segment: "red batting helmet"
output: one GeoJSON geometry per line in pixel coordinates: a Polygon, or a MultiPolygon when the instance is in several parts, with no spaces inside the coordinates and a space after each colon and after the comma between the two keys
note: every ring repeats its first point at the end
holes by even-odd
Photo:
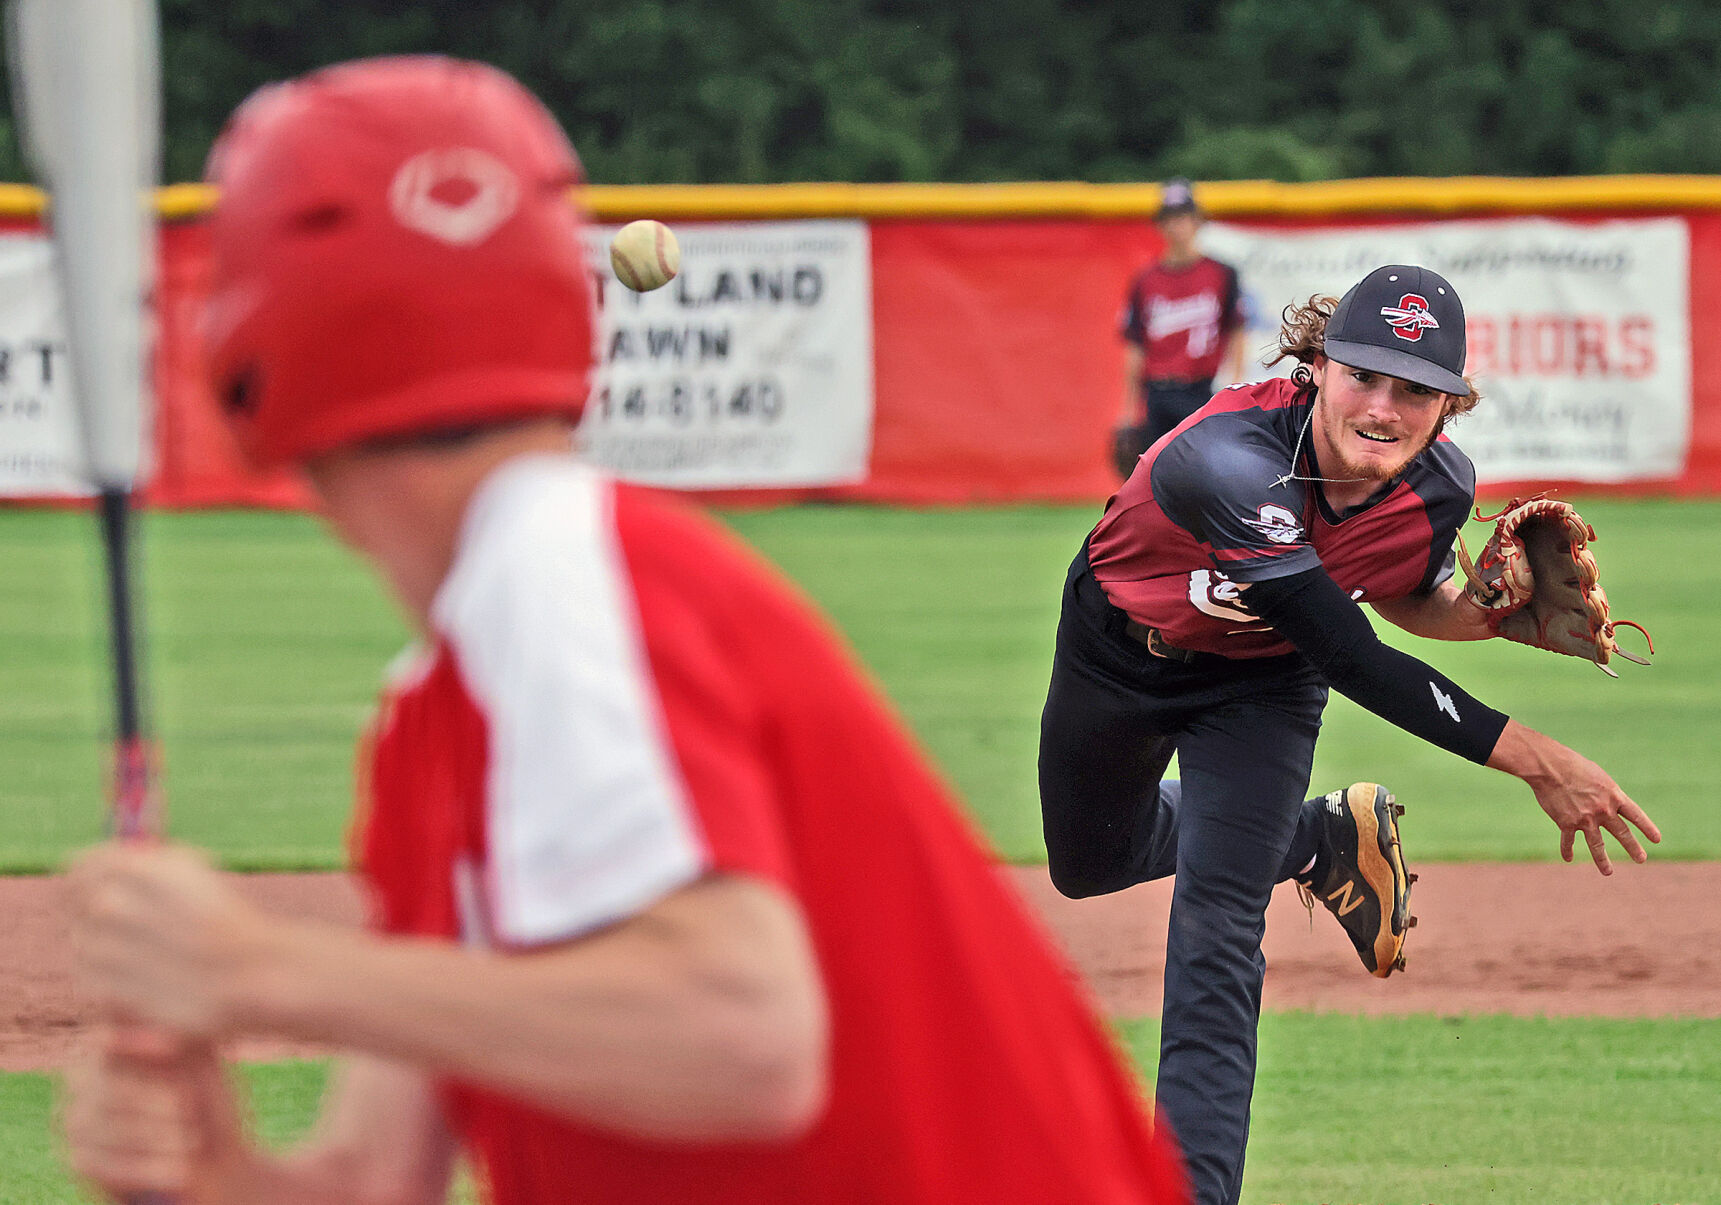
{"type": "Polygon", "coordinates": [[[553,117],[513,78],[482,64],[426,56],[371,59],[340,65],[258,91],[234,113],[211,154],[207,177],[221,189],[212,221],[213,281],[204,323],[215,388],[247,451],[261,464],[296,462],[351,444],[541,414],[579,415],[587,395],[592,357],[593,290],[582,247],[580,217],[567,193],[580,176],[579,161],[553,117]]]}

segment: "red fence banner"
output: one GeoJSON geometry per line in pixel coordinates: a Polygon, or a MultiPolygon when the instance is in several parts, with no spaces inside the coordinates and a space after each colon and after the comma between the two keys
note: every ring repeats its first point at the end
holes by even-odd
{"type": "MultiPolygon", "coordinates": [[[[1298,186],[1245,182],[1203,186],[1212,252],[1242,261],[1245,289],[1256,289],[1256,343],[1268,342],[1279,297],[1264,290],[1288,247],[1324,263],[1348,246],[1370,255],[1403,246],[1446,260],[1472,311],[1471,354],[1498,414],[1452,435],[1484,467],[1489,493],[1542,484],[1613,493],[1718,494],[1721,482],[1721,178],[1621,177],[1573,181],[1354,181],[1298,186]],[[1558,440],[1537,438],[1536,421],[1563,432],[1558,440]],[[1585,431],[1631,431],[1586,442],[1585,431]],[[1619,256],[1610,269],[1579,260],[1619,256]]],[[[1126,390],[1118,317],[1128,278],[1159,251],[1152,186],[1014,185],[590,189],[585,202],[601,222],[651,216],[681,224],[863,220],[866,226],[872,380],[871,453],[862,479],[801,488],[728,489],[704,496],[731,502],[813,497],[913,505],[1098,500],[1115,488],[1106,446],[1126,390]]],[[[306,505],[306,491],[288,474],[257,477],[242,464],[203,376],[198,316],[208,276],[207,189],[166,190],[157,312],[155,467],[148,500],[167,507],[306,505]]],[[[0,458],[0,495],[61,493],[7,478],[7,449],[22,440],[26,415],[40,411],[43,387],[22,371],[40,334],[13,328],[0,313],[0,458]]],[[[41,238],[22,192],[0,188],[3,239],[41,238]]],[[[1339,290],[1373,264],[1324,276],[1339,290]]]]}

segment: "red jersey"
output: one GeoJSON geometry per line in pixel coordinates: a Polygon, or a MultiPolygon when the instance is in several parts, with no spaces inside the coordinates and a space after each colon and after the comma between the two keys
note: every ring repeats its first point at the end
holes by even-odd
{"type": "Polygon", "coordinates": [[[631,914],[713,871],[775,882],[796,897],[814,940],[831,1016],[830,1104],[811,1132],[788,1145],[699,1145],[640,1140],[551,1114],[467,1082],[444,1084],[444,1109],[501,1205],[770,1202],[938,1205],[1074,1202],[1120,1205],[1182,1199],[1174,1165],[1150,1133],[1136,1082],[1035,921],[1002,883],[911,741],[827,629],[775,574],[710,523],[653,494],[619,485],[563,457],[512,461],[485,482],[468,511],[455,561],[432,608],[436,641],[385,698],[375,736],[359,853],[380,930],[525,949],[567,941],[631,914]]]}
{"type": "Polygon", "coordinates": [[[1155,381],[1210,382],[1219,368],[1230,335],[1244,324],[1239,278],[1233,267],[1203,256],[1191,264],[1172,268],[1160,262],[1143,270],[1132,281],[1127,294],[1121,322],[1122,337],[1144,349],[1142,379],[1155,381]]]}
{"type": "Polygon", "coordinates": [[[1338,515],[1305,479],[1321,476],[1307,435],[1315,391],[1282,378],[1229,387],[1150,449],[1112,500],[1088,540],[1089,565],[1110,602],[1142,624],[1159,629],[1170,646],[1248,659],[1290,653],[1292,645],[1245,608],[1234,583],[1286,576],[1320,566],[1358,602],[1376,602],[1427,593],[1451,575],[1453,542],[1473,502],[1475,476],[1470,460],[1443,435],[1413,460],[1388,491],[1359,508],[1338,515]]]}

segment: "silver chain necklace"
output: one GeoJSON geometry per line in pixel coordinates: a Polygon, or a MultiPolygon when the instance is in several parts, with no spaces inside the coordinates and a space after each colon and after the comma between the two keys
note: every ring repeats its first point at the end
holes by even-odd
{"type": "Polygon", "coordinates": [[[1312,477],[1299,475],[1295,471],[1300,459],[1301,449],[1311,427],[1315,408],[1319,396],[1318,391],[1312,400],[1308,415],[1299,434],[1293,453],[1290,472],[1274,481],[1269,488],[1285,486],[1291,481],[1320,482],[1336,484],[1353,483],[1371,479],[1364,477],[1341,479],[1334,479],[1316,476],[1312,477]]]}

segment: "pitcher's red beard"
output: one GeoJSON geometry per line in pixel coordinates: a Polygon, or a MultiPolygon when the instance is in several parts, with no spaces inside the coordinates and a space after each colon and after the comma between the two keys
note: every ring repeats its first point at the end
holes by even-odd
{"type": "Polygon", "coordinates": [[[1330,475],[1342,479],[1358,479],[1372,481],[1387,481],[1401,474],[1412,460],[1433,442],[1433,435],[1413,445],[1412,437],[1401,432],[1339,423],[1328,427],[1328,443],[1338,451],[1340,462],[1330,475]]]}

